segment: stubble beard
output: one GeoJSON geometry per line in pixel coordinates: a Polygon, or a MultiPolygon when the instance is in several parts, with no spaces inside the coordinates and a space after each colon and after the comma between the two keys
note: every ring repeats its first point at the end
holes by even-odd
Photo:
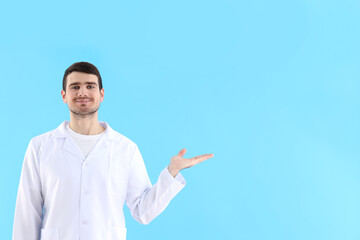
{"type": "Polygon", "coordinates": [[[98,110],[100,106],[100,105],[87,111],[81,112],[83,111],[78,111],[74,108],[71,108],[69,107],[70,112],[72,112],[74,116],[75,117],[79,119],[82,118],[89,118],[93,117],[98,110]]]}

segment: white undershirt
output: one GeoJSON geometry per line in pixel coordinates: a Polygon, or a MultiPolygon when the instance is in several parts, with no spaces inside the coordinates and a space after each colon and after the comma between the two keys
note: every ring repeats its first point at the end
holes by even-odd
{"type": "Polygon", "coordinates": [[[72,130],[69,126],[69,124],[67,124],[66,127],[66,129],[69,134],[73,139],[79,147],[80,149],[83,153],[85,157],[87,157],[91,150],[95,145],[98,140],[104,133],[104,130],[102,133],[95,135],[86,135],[80,134],[72,130]]]}

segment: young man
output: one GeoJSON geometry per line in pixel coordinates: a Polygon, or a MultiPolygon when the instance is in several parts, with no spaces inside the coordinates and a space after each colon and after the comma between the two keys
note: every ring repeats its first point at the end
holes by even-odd
{"type": "Polygon", "coordinates": [[[156,184],[152,185],[150,181],[141,155],[138,146],[128,138],[115,131],[105,122],[98,121],[98,109],[104,98],[104,91],[100,74],[95,66],[86,62],[77,62],[70,66],[65,72],[63,80],[63,88],[61,92],[63,102],[67,104],[70,111],[70,121],[64,121],[56,129],[32,138],[26,151],[21,174],[15,210],[13,233],[13,240],[72,240],[76,239],[85,240],[126,240],[126,230],[123,209],[125,201],[134,219],[143,224],[147,224],[162,212],[177,193],[187,184],[179,171],[211,158],[214,154],[206,154],[188,159],[182,158],[187,149],[182,149],[177,155],[172,157],[169,165],[162,170],[156,184]]]}

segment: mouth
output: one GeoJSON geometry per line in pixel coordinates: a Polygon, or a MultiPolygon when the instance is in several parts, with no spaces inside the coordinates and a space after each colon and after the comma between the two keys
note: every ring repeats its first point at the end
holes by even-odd
{"type": "Polygon", "coordinates": [[[83,103],[87,103],[91,101],[92,100],[86,99],[83,99],[79,100],[74,101],[76,102],[83,103]]]}

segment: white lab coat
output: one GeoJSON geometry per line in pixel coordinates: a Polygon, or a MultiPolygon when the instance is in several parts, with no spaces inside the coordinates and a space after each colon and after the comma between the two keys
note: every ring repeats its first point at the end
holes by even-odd
{"type": "Polygon", "coordinates": [[[51,131],[32,138],[26,151],[21,174],[15,210],[13,232],[13,240],[125,240],[127,231],[123,212],[123,206],[125,201],[134,219],[143,224],[147,224],[162,212],[173,198],[186,184],[185,180],[180,173],[172,178],[166,166],[161,172],[156,184],[152,185],[150,181],[141,155],[137,145],[126,137],[115,131],[105,122],[98,121],[106,130],[86,159],[65,128],[69,121],[64,121],[59,127],[51,131]]]}

